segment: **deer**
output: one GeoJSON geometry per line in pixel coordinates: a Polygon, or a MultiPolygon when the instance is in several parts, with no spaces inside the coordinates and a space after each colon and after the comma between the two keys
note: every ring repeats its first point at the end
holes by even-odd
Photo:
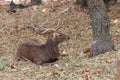
{"type": "Polygon", "coordinates": [[[17,52],[17,57],[21,58],[25,58],[29,60],[38,65],[42,65],[46,63],[50,63],[54,62],[58,60],[60,55],[58,45],[64,41],[66,41],[70,39],[70,37],[69,36],[62,33],[57,30],[61,27],[58,27],[54,29],[50,29],[42,28],[44,27],[37,29],[39,28],[35,29],[35,27],[31,27],[34,29],[36,30],[34,31],[38,30],[39,34],[43,35],[45,34],[49,35],[48,36],[46,43],[42,43],[36,40],[32,39],[22,42],[19,46],[17,52]]]}

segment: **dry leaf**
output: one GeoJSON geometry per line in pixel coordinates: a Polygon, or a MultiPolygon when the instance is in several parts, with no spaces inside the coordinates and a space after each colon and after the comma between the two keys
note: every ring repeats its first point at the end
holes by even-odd
{"type": "Polygon", "coordinates": [[[50,71],[45,75],[48,77],[53,75],[54,73],[54,71],[50,71]]]}
{"type": "Polygon", "coordinates": [[[103,71],[103,69],[99,69],[95,70],[90,70],[86,72],[85,71],[85,76],[88,78],[92,76],[94,74],[95,74],[99,73],[103,71]]]}
{"type": "Polygon", "coordinates": [[[42,12],[46,13],[44,12],[48,12],[50,11],[46,8],[45,7],[42,11],[42,12]]]}
{"type": "Polygon", "coordinates": [[[111,60],[106,60],[106,63],[111,63],[113,61],[111,60]]]}
{"type": "Polygon", "coordinates": [[[32,6],[33,11],[38,11],[38,9],[39,7],[35,5],[36,6],[32,6]]]}
{"type": "Polygon", "coordinates": [[[12,64],[11,67],[13,69],[17,69],[17,66],[14,64],[12,64]]]}
{"type": "Polygon", "coordinates": [[[59,67],[59,65],[57,64],[54,65],[57,67],[59,67]]]}
{"type": "Polygon", "coordinates": [[[10,65],[10,66],[13,72],[14,71],[18,71],[18,69],[17,65],[13,64],[10,65]]]}
{"type": "Polygon", "coordinates": [[[65,63],[65,66],[68,67],[69,67],[68,63],[65,63]]]}
{"type": "Polygon", "coordinates": [[[69,54],[64,50],[62,51],[61,52],[61,56],[65,56],[69,54]]]}
{"type": "Polygon", "coordinates": [[[87,53],[90,52],[91,48],[90,50],[90,46],[88,47],[86,47],[83,52],[83,53],[87,53]]]}
{"type": "Polygon", "coordinates": [[[118,36],[114,36],[116,35],[112,36],[112,40],[117,40],[118,36]]]}
{"type": "Polygon", "coordinates": [[[116,31],[120,33],[120,29],[119,27],[116,31]]]}
{"type": "Polygon", "coordinates": [[[114,20],[113,24],[114,23],[116,23],[120,20],[114,20]]]}

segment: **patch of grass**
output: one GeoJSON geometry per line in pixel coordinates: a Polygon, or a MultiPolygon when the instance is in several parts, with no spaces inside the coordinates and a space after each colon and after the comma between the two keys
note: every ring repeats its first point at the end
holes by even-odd
{"type": "MultiPolygon", "coordinates": [[[[29,28],[27,28],[28,25],[31,17],[34,12],[35,14],[35,12],[32,7],[27,8],[23,10],[19,10],[14,14],[10,14],[5,12],[5,10],[0,13],[0,18],[1,16],[0,23],[0,51],[0,80],[112,80],[115,72],[116,52],[111,52],[99,55],[95,57],[91,58],[87,58],[85,53],[84,55],[83,50],[83,49],[90,45],[92,37],[92,28],[91,30],[89,15],[83,12],[72,10],[72,12],[68,12],[61,15],[60,16],[59,12],[64,9],[64,6],[54,12],[50,12],[42,13],[41,12],[34,17],[33,22],[35,25],[39,25],[45,21],[48,18],[49,22],[43,26],[47,28],[53,27],[51,28],[56,27],[56,26],[58,19],[60,19],[61,25],[60,24],[61,28],[60,31],[70,36],[70,40],[59,45],[60,51],[62,55],[63,52],[67,55],[63,57],[60,57],[59,61],[50,64],[46,66],[35,65],[35,64],[30,61],[26,61],[22,60],[23,61],[17,61],[14,59],[18,46],[22,41],[27,40],[31,38],[34,38],[42,42],[46,42],[46,37],[45,37],[41,35],[37,34],[29,28]]],[[[119,43],[120,41],[118,36],[118,40],[114,40],[116,48],[120,50],[119,43]]],[[[38,9],[39,11],[43,11],[44,5],[40,5],[38,9]]],[[[111,28],[111,33],[114,34],[112,31],[116,30],[118,26],[116,26],[111,28]]],[[[110,15],[110,19],[111,18],[115,15],[110,15]]],[[[112,9],[111,11],[115,10],[116,9],[112,9]]],[[[118,16],[120,15],[116,15],[116,18],[118,16]]]]}

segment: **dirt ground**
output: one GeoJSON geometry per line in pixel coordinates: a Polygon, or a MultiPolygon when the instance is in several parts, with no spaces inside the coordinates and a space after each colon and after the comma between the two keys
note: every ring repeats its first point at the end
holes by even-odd
{"type": "MultiPolygon", "coordinates": [[[[108,52],[92,58],[87,58],[87,54],[83,53],[83,50],[91,44],[92,38],[92,29],[90,23],[89,13],[85,10],[84,11],[75,9],[72,7],[70,11],[66,10],[66,12],[61,12],[66,9],[71,6],[68,5],[64,6],[59,6],[55,9],[54,10],[49,8],[49,7],[42,5],[38,5],[40,6],[35,6],[23,9],[17,9],[17,12],[12,14],[6,12],[8,8],[8,6],[0,6],[0,58],[0,80],[113,80],[116,67],[116,55],[117,51],[112,52],[108,52]],[[56,27],[59,19],[61,24],[60,25],[61,27],[59,31],[63,32],[65,34],[70,36],[70,40],[62,43],[59,47],[60,49],[60,53],[65,56],[61,57],[60,57],[59,61],[50,64],[46,66],[42,66],[38,65],[35,64],[30,61],[20,60],[22,61],[16,61],[15,56],[18,46],[21,42],[30,39],[36,39],[44,43],[47,39],[46,36],[40,35],[35,32],[31,29],[29,25],[31,17],[31,16],[35,14],[36,14],[33,19],[33,23],[37,26],[42,24],[43,23],[48,19],[48,23],[47,23],[43,26],[47,28],[53,27],[52,28],[56,27]]],[[[111,25],[111,32],[110,32],[115,44],[116,49],[120,51],[120,6],[116,5],[109,8],[110,21],[111,25]]]]}

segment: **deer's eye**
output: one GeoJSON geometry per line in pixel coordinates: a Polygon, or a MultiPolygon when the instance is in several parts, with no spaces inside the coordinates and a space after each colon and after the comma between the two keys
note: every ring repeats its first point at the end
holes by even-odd
{"type": "Polygon", "coordinates": [[[59,36],[61,37],[63,35],[60,34],[59,36]]]}

